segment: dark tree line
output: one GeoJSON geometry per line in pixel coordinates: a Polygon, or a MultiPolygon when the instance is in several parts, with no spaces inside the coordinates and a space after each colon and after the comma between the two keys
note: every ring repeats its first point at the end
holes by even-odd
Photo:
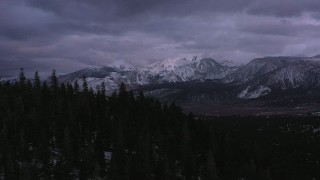
{"type": "Polygon", "coordinates": [[[59,83],[54,70],[48,82],[41,81],[37,72],[32,80],[28,80],[21,69],[18,82],[0,82],[0,179],[67,179],[158,180],[172,180],[176,179],[187,180],[223,180],[244,179],[249,180],[320,179],[320,123],[319,118],[303,117],[206,117],[196,118],[191,115],[185,115],[179,107],[174,104],[164,105],[151,98],[145,97],[142,93],[135,95],[122,84],[118,91],[109,96],[105,95],[106,89],[103,83],[96,92],[89,88],[85,76],[80,83],[68,84],[59,83]]]}

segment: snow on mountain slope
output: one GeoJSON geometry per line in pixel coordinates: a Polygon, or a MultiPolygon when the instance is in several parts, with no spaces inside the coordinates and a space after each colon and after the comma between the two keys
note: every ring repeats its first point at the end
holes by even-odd
{"type": "Polygon", "coordinates": [[[148,66],[147,66],[145,70],[149,72],[154,75],[157,74],[161,74],[163,72],[169,72],[174,70],[178,67],[191,62],[185,58],[175,58],[173,59],[166,59],[166,60],[154,63],[148,66]]]}
{"type": "Polygon", "coordinates": [[[264,57],[266,58],[261,58],[255,59],[250,62],[246,65],[242,67],[241,67],[229,75],[222,80],[226,83],[235,82],[245,82],[250,80],[261,75],[263,75],[277,69],[283,68],[290,65],[294,64],[301,63],[301,58],[295,57],[264,57]]]}
{"type": "Polygon", "coordinates": [[[158,82],[182,82],[198,80],[219,79],[225,76],[229,73],[231,69],[226,66],[221,65],[214,60],[209,58],[200,59],[194,58],[192,60],[188,60],[184,58],[185,59],[175,59],[171,61],[167,60],[161,62],[149,67],[150,71],[150,74],[157,74],[159,77],[158,82]]]}
{"type": "MultiPolygon", "coordinates": [[[[300,59],[294,58],[290,59],[286,58],[278,58],[270,61],[266,62],[266,59],[255,60],[247,65],[250,67],[245,67],[241,69],[237,70],[238,77],[235,76],[234,80],[238,83],[245,83],[250,84],[251,88],[250,89],[251,92],[259,92],[263,89],[260,88],[263,87],[270,89],[266,93],[260,94],[258,97],[265,95],[270,92],[275,88],[283,90],[295,88],[303,86],[305,87],[312,86],[320,86],[320,64],[311,60],[313,59],[300,59]],[[244,71],[244,69],[249,71],[244,71]]],[[[241,98],[247,98],[249,95],[242,95],[249,90],[247,88],[240,93],[238,97],[241,98]]]]}
{"type": "Polygon", "coordinates": [[[271,89],[269,87],[261,86],[256,87],[258,88],[251,89],[251,87],[249,86],[245,89],[240,93],[239,93],[238,97],[242,99],[252,99],[260,97],[265,95],[271,92],[271,89]]]}
{"type": "Polygon", "coordinates": [[[69,83],[73,83],[77,80],[79,84],[81,84],[83,75],[84,77],[85,75],[88,83],[88,86],[94,89],[97,89],[104,82],[107,89],[107,91],[112,91],[118,89],[121,83],[125,83],[128,87],[133,88],[140,85],[145,85],[150,83],[148,77],[137,69],[136,71],[134,67],[134,69],[130,67],[129,66],[130,70],[126,70],[129,68],[127,67],[123,67],[120,66],[116,67],[109,67],[93,68],[89,68],[81,70],[62,76],[59,77],[60,81],[62,82],[69,83]]]}
{"type": "Polygon", "coordinates": [[[159,62],[143,68],[139,68],[127,62],[121,61],[116,62],[104,67],[85,69],[60,77],[61,82],[72,82],[79,81],[84,74],[87,77],[88,85],[94,89],[96,89],[103,81],[110,91],[111,90],[117,89],[121,82],[132,88],[153,83],[174,82],[201,81],[211,79],[220,79],[227,75],[231,70],[226,66],[222,66],[211,58],[202,59],[198,59],[195,57],[189,61],[185,58],[169,59],[159,62]]]}
{"type": "Polygon", "coordinates": [[[140,68],[126,62],[121,61],[113,63],[108,66],[97,68],[89,68],[65,75],[60,77],[61,82],[68,82],[73,83],[77,80],[80,84],[83,75],[86,75],[89,86],[96,90],[103,81],[109,92],[117,89],[122,82],[132,89],[136,88],[140,86],[151,85],[169,82],[181,83],[186,82],[205,82],[211,80],[218,81],[230,85],[230,87],[242,86],[247,87],[239,90],[237,97],[247,99],[257,98],[265,95],[276,89],[282,90],[304,86],[320,86],[320,63],[316,60],[318,57],[305,58],[297,57],[269,57],[254,59],[246,65],[236,68],[225,66],[210,58],[198,59],[196,57],[190,60],[185,58],[169,59],[155,63],[149,66],[140,68]]]}
{"type": "Polygon", "coordinates": [[[265,77],[262,79],[266,79],[266,84],[270,86],[274,86],[279,87],[282,89],[294,88],[305,85],[305,86],[312,85],[319,85],[320,81],[320,67],[318,63],[315,63],[311,61],[304,61],[306,62],[299,63],[292,65],[279,69],[265,77]]]}

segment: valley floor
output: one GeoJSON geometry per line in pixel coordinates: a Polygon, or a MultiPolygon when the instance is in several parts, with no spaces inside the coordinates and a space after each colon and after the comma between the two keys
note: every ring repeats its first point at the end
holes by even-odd
{"type": "Polygon", "coordinates": [[[184,104],[181,105],[184,111],[188,113],[190,112],[197,115],[215,116],[219,116],[240,115],[240,116],[247,115],[253,115],[257,116],[268,115],[277,115],[300,116],[320,116],[320,105],[311,105],[292,107],[279,107],[281,106],[265,107],[258,103],[254,104],[238,104],[234,105],[226,104],[184,104]]]}

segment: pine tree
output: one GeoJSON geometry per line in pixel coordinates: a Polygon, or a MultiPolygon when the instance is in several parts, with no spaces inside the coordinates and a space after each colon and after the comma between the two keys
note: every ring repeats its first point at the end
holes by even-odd
{"type": "Polygon", "coordinates": [[[182,144],[181,148],[182,160],[182,172],[186,179],[192,179],[194,178],[196,169],[195,168],[195,161],[191,145],[191,141],[189,128],[187,122],[188,121],[184,121],[182,132],[182,144]]]}
{"type": "Polygon", "coordinates": [[[100,91],[103,97],[105,97],[106,93],[106,89],[105,84],[103,81],[101,84],[101,91],[100,91]]]}
{"type": "Polygon", "coordinates": [[[17,174],[15,169],[16,169],[15,166],[14,159],[12,155],[12,152],[10,151],[8,151],[5,161],[5,179],[16,179],[17,174]]]}
{"type": "Polygon", "coordinates": [[[128,94],[127,89],[126,91],[126,87],[124,83],[121,83],[120,85],[119,92],[119,96],[127,96],[128,94]]]}
{"type": "Polygon", "coordinates": [[[213,156],[212,151],[208,151],[210,152],[207,154],[206,160],[207,160],[206,164],[205,175],[204,180],[217,180],[219,179],[217,173],[217,169],[214,157],[213,156]]]}
{"type": "Polygon", "coordinates": [[[34,87],[38,92],[40,90],[41,86],[41,81],[39,76],[38,71],[36,71],[34,77],[34,87]]]}
{"type": "Polygon", "coordinates": [[[56,71],[54,70],[52,70],[52,73],[50,79],[51,80],[50,83],[50,87],[54,94],[56,95],[58,88],[58,79],[56,75],[56,71]]]}
{"type": "Polygon", "coordinates": [[[167,180],[171,179],[172,174],[171,176],[170,172],[171,170],[169,160],[166,152],[163,158],[162,165],[163,167],[163,171],[160,175],[159,173],[159,177],[162,179],[160,180],[167,180]]]}
{"type": "Polygon", "coordinates": [[[266,169],[260,170],[259,175],[259,179],[264,180],[272,180],[270,172],[270,169],[268,168],[264,168],[266,169]]]}
{"type": "Polygon", "coordinates": [[[20,87],[24,87],[26,82],[26,78],[24,72],[24,68],[20,68],[19,81],[19,83],[20,87]]]}
{"type": "Polygon", "coordinates": [[[82,91],[87,93],[89,90],[87,82],[86,77],[84,74],[82,77],[82,91]]]}
{"type": "Polygon", "coordinates": [[[124,170],[126,161],[124,148],[125,149],[124,145],[123,126],[122,122],[120,121],[114,135],[114,148],[113,148],[111,161],[110,172],[111,179],[119,180],[124,178],[124,170]]]}
{"type": "Polygon", "coordinates": [[[78,81],[76,79],[73,85],[74,91],[76,93],[78,93],[80,88],[79,87],[78,81]]]}

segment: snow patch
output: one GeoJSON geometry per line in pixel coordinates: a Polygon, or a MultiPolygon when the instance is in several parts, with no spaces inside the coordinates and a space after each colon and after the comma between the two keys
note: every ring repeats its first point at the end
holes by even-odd
{"type": "Polygon", "coordinates": [[[110,162],[112,157],[112,152],[110,151],[104,151],[104,157],[107,162],[110,162]]]}
{"type": "Polygon", "coordinates": [[[240,98],[245,98],[248,93],[250,86],[249,86],[241,92],[240,93],[238,96],[240,98]]]}
{"type": "Polygon", "coordinates": [[[260,86],[256,89],[254,89],[250,90],[250,86],[249,86],[241,92],[240,93],[238,96],[239,98],[244,99],[254,99],[265,95],[271,92],[271,89],[269,87],[261,86],[260,86]]]}
{"type": "Polygon", "coordinates": [[[165,71],[172,71],[176,69],[176,68],[181,66],[193,62],[184,58],[173,58],[171,59],[167,59],[163,61],[152,64],[146,68],[146,69],[152,73],[158,74],[159,73],[165,71]]]}

